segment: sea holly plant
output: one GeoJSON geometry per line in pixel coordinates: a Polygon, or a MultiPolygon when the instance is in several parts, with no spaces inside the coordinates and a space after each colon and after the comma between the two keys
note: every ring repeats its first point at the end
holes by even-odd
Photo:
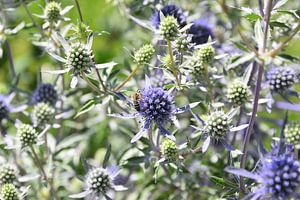
{"type": "Polygon", "coordinates": [[[274,0],[241,1],[147,0],[67,1],[47,0],[30,1],[18,0],[0,0],[0,81],[0,200],[31,199],[54,200],[75,198],[80,199],[147,199],[151,200],[176,199],[300,199],[299,144],[300,140],[299,115],[300,110],[299,95],[299,48],[300,14],[298,1],[274,0]]]}

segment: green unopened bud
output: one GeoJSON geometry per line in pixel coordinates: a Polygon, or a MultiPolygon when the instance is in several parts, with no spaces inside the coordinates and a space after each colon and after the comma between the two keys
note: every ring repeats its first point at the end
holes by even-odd
{"type": "Polygon", "coordinates": [[[100,193],[105,193],[111,186],[111,180],[108,173],[107,173],[105,169],[101,168],[95,168],[90,171],[87,178],[87,182],[89,189],[95,192],[100,193]]]}
{"type": "Polygon", "coordinates": [[[159,27],[160,34],[162,35],[164,39],[171,41],[172,41],[178,36],[179,32],[179,26],[177,21],[173,16],[169,15],[170,16],[167,16],[163,19],[162,20],[159,27]]]}
{"type": "Polygon", "coordinates": [[[248,88],[246,84],[240,81],[235,81],[228,87],[227,98],[230,100],[228,101],[232,103],[237,106],[238,106],[242,105],[246,100],[247,102],[248,94],[248,88]]]}
{"type": "Polygon", "coordinates": [[[175,142],[171,140],[166,138],[166,139],[163,140],[161,146],[161,151],[167,161],[175,161],[177,159],[178,155],[178,150],[175,142]]]}
{"type": "Polygon", "coordinates": [[[4,184],[1,189],[1,200],[18,200],[20,199],[19,196],[18,192],[16,188],[13,184],[4,184]]]}
{"type": "Polygon", "coordinates": [[[22,147],[30,146],[31,145],[36,144],[37,140],[38,133],[37,132],[31,125],[27,124],[23,124],[18,128],[17,133],[18,137],[21,143],[22,147]]]}
{"type": "Polygon", "coordinates": [[[42,102],[43,103],[37,103],[39,104],[35,105],[33,110],[32,117],[33,121],[36,126],[42,126],[42,127],[46,124],[50,124],[54,117],[55,111],[55,110],[50,104],[42,102]]]}
{"type": "Polygon", "coordinates": [[[135,61],[139,64],[141,65],[144,64],[149,64],[155,52],[155,50],[152,44],[147,44],[143,46],[137,51],[136,50],[134,57],[135,57],[135,61]]]}
{"type": "Polygon", "coordinates": [[[229,121],[227,116],[224,112],[220,111],[216,111],[209,116],[207,121],[206,130],[209,135],[210,136],[215,139],[221,139],[225,137],[229,129],[229,121]]]}
{"type": "Polygon", "coordinates": [[[50,2],[46,5],[45,9],[44,13],[45,11],[45,17],[46,17],[48,21],[53,22],[57,22],[60,18],[61,16],[60,11],[61,13],[61,8],[60,4],[54,1],[51,2],[50,2]]]}
{"type": "Polygon", "coordinates": [[[180,52],[181,52],[185,51],[189,49],[189,47],[191,40],[188,36],[184,35],[179,37],[178,37],[175,42],[175,48],[180,52]]]}
{"type": "Polygon", "coordinates": [[[75,74],[77,74],[81,71],[83,71],[85,72],[90,70],[95,64],[94,60],[94,56],[92,52],[92,50],[88,49],[87,48],[84,44],[80,43],[76,43],[71,45],[71,48],[66,57],[67,63],[66,62],[67,67],[73,68],[75,70],[75,74]]]}
{"type": "Polygon", "coordinates": [[[197,56],[199,60],[200,60],[204,63],[209,64],[213,61],[215,54],[215,50],[211,45],[207,45],[202,47],[197,51],[197,56]]]}
{"type": "Polygon", "coordinates": [[[3,184],[10,183],[14,183],[16,180],[16,171],[14,167],[12,165],[8,164],[5,164],[0,167],[0,183],[3,184]]]}
{"type": "Polygon", "coordinates": [[[300,124],[298,123],[289,123],[291,124],[287,124],[284,130],[284,132],[286,143],[295,145],[300,144],[300,124]]]}
{"type": "Polygon", "coordinates": [[[190,69],[192,77],[193,80],[197,82],[203,80],[203,76],[206,74],[207,66],[201,61],[197,59],[192,59],[188,65],[188,66],[190,69]]]}

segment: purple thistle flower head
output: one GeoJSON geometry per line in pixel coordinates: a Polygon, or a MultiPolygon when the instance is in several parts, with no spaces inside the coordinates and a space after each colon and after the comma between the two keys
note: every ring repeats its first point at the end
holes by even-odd
{"type": "Polygon", "coordinates": [[[164,6],[161,10],[157,10],[153,15],[152,14],[151,21],[153,26],[157,29],[159,28],[160,22],[160,11],[165,15],[163,16],[174,16],[174,17],[177,21],[180,27],[181,28],[185,26],[186,24],[186,17],[184,14],[182,9],[175,5],[172,4],[164,6]]]}
{"type": "Polygon", "coordinates": [[[49,84],[45,84],[43,83],[39,85],[34,92],[34,93],[32,97],[32,102],[35,104],[42,102],[48,103],[52,105],[55,105],[56,101],[57,103],[58,96],[57,92],[54,86],[55,85],[49,84]]]}
{"type": "Polygon", "coordinates": [[[145,118],[146,122],[151,123],[149,122],[153,121],[156,123],[161,125],[170,120],[170,118],[173,112],[175,107],[174,104],[173,96],[165,91],[161,88],[155,88],[149,87],[144,89],[141,93],[141,98],[138,103],[140,108],[139,112],[141,116],[145,118]]]}
{"type": "Polygon", "coordinates": [[[192,43],[195,43],[196,45],[203,44],[207,42],[209,37],[210,37],[214,38],[213,29],[211,25],[210,26],[209,21],[203,18],[196,19],[198,20],[193,21],[193,24],[188,31],[188,35],[189,33],[192,37],[192,43]]]}
{"type": "Polygon", "coordinates": [[[272,68],[267,74],[267,80],[272,91],[280,92],[286,90],[293,85],[296,81],[296,73],[292,68],[286,67],[288,68],[281,67],[277,68],[272,68]]]}
{"type": "Polygon", "coordinates": [[[295,190],[299,189],[300,183],[300,162],[296,160],[291,152],[287,152],[280,155],[270,155],[269,157],[262,160],[262,165],[259,171],[259,175],[262,181],[263,188],[263,192],[267,195],[272,195],[273,198],[278,199],[287,199],[295,195],[295,190]]]}

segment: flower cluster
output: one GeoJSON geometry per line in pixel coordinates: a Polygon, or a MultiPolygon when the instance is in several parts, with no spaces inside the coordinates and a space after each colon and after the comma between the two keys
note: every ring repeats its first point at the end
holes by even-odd
{"type": "Polygon", "coordinates": [[[154,46],[150,44],[146,44],[137,51],[135,53],[134,57],[136,62],[141,65],[144,64],[148,64],[152,58],[155,51],[154,46]]]}
{"type": "Polygon", "coordinates": [[[19,200],[20,198],[16,187],[12,184],[4,184],[1,189],[1,193],[0,194],[1,200],[19,200]]]}
{"type": "Polygon", "coordinates": [[[175,142],[167,138],[165,138],[162,142],[161,147],[161,151],[166,160],[171,162],[176,160],[178,156],[178,151],[177,146],[175,142]]]}
{"type": "Polygon", "coordinates": [[[284,130],[284,134],[286,142],[286,143],[290,144],[294,144],[295,145],[300,143],[300,124],[296,123],[291,123],[287,124],[284,130]]]}
{"type": "Polygon", "coordinates": [[[215,51],[213,47],[210,45],[206,45],[202,47],[197,51],[197,58],[201,61],[206,64],[210,64],[213,60],[215,55],[215,51]]]}
{"type": "Polygon", "coordinates": [[[172,16],[166,16],[161,22],[159,28],[160,33],[163,37],[163,38],[167,40],[172,41],[178,36],[179,32],[179,26],[176,19],[172,16]]]}
{"type": "Polygon", "coordinates": [[[46,5],[44,12],[45,12],[44,15],[45,15],[47,20],[51,22],[55,22],[59,20],[61,15],[60,12],[61,12],[61,8],[60,4],[54,1],[50,2],[46,5]]]}
{"type": "Polygon", "coordinates": [[[37,126],[42,126],[46,124],[47,123],[49,124],[54,117],[55,111],[55,110],[51,105],[47,103],[42,102],[37,104],[36,104],[33,109],[32,115],[33,123],[37,126]]]}
{"type": "Polygon", "coordinates": [[[37,132],[31,125],[27,124],[23,124],[19,126],[17,132],[18,137],[21,143],[22,147],[30,146],[36,143],[37,142],[37,138],[38,134],[37,132]]]}
{"type": "Polygon", "coordinates": [[[55,105],[58,99],[58,95],[56,90],[53,84],[47,84],[43,83],[39,85],[34,92],[33,96],[32,97],[32,102],[35,104],[42,102],[48,103],[52,105],[55,105]]]}
{"type": "Polygon", "coordinates": [[[229,129],[229,124],[230,126],[229,120],[225,113],[222,111],[217,111],[211,114],[210,115],[207,120],[206,131],[208,134],[210,136],[215,139],[221,139],[225,137],[229,129]]]}
{"type": "Polygon", "coordinates": [[[229,102],[233,103],[234,105],[239,106],[241,105],[247,100],[248,96],[248,88],[246,84],[240,81],[234,81],[230,86],[229,84],[227,95],[228,100],[229,98],[229,102]]]}
{"type": "Polygon", "coordinates": [[[291,68],[274,68],[270,70],[267,75],[267,79],[270,87],[273,91],[279,92],[283,91],[287,89],[295,83],[296,77],[295,71],[291,68]]]}
{"type": "Polygon", "coordinates": [[[16,181],[16,171],[14,167],[12,165],[8,164],[5,164],[0,167],[0,182],[1,184],[12,183],[16,181]]]}

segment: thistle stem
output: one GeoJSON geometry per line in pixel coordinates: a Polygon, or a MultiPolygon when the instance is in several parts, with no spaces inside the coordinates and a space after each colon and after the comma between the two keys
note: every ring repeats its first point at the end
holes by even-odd
{"type": "Polygon", "coordinates": [[[5,41],[5,45],[7,52],[7,57],[9,62],[10,70],[12,78],[13,79],[17,78],[16,77],[16,74],[15,67],[13,59],[10,45],[8,41],[6,39],[5,41]]]}
{"type": "Polygon", "coordinates": [[[92,89],[101,95],[103,92],[100,91],[98,87],[93,84],[83,72],[82,74],[81,74],[83,78],[90,87],[92,89]]]}
{"type": "MultiPolygon", "coordinates": [[[[258,67],[258,72],[254,95],[253,107],[249,123],[249,125],[246,130],[244,142],[242,151],[243,153],[241,156],[240,164],[240,168],[244,169],[245,167],[247,155],[248,148],[253,127],[255,122],[258,109],[258,102],[260,94],[262,79],[264,72],[264,64],[265,64],[264,60],[262,60],[258,67]]],[[[260,49],[259,50],[260,54],[264,54],[267,44],[267,40],[269,25],[271,15],[272,5],[272,0],[268,0],[266,10],[264,17],[265,22],[264,29],[264,38],[263,43],[260,49]]],[[[240,197],[242,197],[244,192],[245,192],[245,187],[244,178],[240,176],[240,186],[239,184],[240,190],[240,197]]]]}
{"type": "Polygon", "coordinates": [[[96,70],[97,76],[102,87],[105,93],[106,91],[107,93],[107,89],[102,78],[101,77],[98,69],[96,67],[96,70]]]}
{"type": "Polygon", "coordinates": [[[33,155],[33,157],[35,161],[37,166],[40,170],[43,176],[45,181],[49,181],[48,180],[47,176],[42,165],[42,163],[38,157],[38,156],[34,148],[32,147],[34,146],[30,146],[30,149],[33,155]]]}
{"type": "Polygon", "coordinates": [[[83,22],[84,21],[83,18],[82,14],[78,0],[75,0],[76,7],[80,18],[80,21],[83,22]]]}
{"type": "Polygon", "coordinates": [[[136,67],[126,79],[118,86],[117,87],[114,91],[116,92],[120,90],[126,83],[132,79],[132,78],[136,73],[140,67],[141,66],[139,63],[136,67]]]}
{"type": "Polygon", "coordinates": [[[179,80],[177,68],[175,66],[174,58],[172,48],[171,42],[169,39],[167,42],[169,55],[171,60],[171,70],[176,80],[177,85],[180,87],[180,80],[179,80]]]}

